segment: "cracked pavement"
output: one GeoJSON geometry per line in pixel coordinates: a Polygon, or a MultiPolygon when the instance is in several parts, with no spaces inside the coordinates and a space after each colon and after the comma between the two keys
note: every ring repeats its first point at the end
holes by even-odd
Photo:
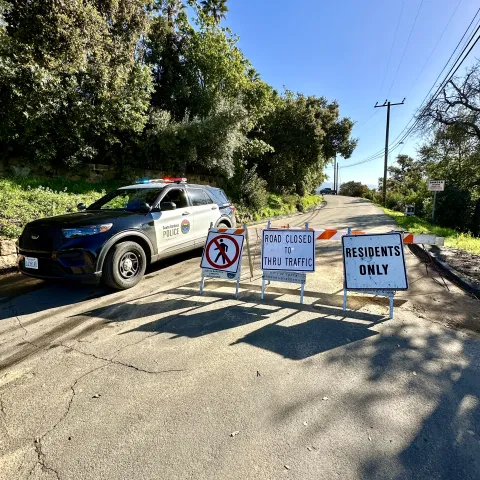
{"type": "MultiPolygon", "coordinates": [[[[265,301],[260,300],[260,274],[256,231],[249,230],[257,268],[251,281],[245,257],[239,298],[235,300],[233,283],[207,280],[204,295],[199,297],[199,252],[164,261],[150,269],[144,281],[130,291],[111,293],[100,287],[45,283],[15,275],[0,278],[0,411],[0,479],[281,479],[476,479],[480,477],[480,347],[479,339],[480,303],[447,281],[448,291],[438,274],[406,249],[410,290],[396,295],[394,320],[387,320],[388,299],[349,294],[347,313],[342,313],[342,270],[340,242],[317,242],[317,272],[307,278],[305,305],[299,305],[297,285],[274,283],[267,288],[265,301]]],[[[307,221],[316,228],[354,228],[385,232],[394,226],[378,208],[360,199],[327,196],[328,205],[321,210],[275,223],[299,225],[307,221]]]]}

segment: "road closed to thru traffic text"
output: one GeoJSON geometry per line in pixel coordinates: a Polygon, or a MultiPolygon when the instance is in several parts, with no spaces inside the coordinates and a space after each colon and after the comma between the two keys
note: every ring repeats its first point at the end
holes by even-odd
{"type": "Polygon", "coordinates": [[[266,271],[271,270],[280,270],[294,272],[315,272],[315,232],[312,230],[291,230],[273,229],[271,230],[263,230],[262,247],[262,270],[266,271]]]}
{"type": "Polygon", "coordinates": [[[405,263],[403,241],[400,233],[389,233],[387,234],[379,234],[347,236],[342,237],[345,280],[345,286],[347,290],[408,290],[408,284],[405,263]]]}
{"type": "Polygon", "coordinates": [[[208,236],[201,263],[201,268],[208,269],[220,270],[224,272],[237,273],[241,260],[244,239],[244,235],[227,234],[211,231],[208,236]]]}

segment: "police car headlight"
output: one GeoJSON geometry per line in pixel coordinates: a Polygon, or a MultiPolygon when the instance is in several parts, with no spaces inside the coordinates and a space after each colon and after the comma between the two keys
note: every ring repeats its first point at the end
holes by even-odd
{"type": "Polygon", "coordinates": [[[106,231],[110,230],[113,225],[114,224],[110,223],[106,224],[91,226],[74,228],[66,229],[62,229],[63,235],[67,238],[75,238],[93,235],[106,232],[106,231]]]}

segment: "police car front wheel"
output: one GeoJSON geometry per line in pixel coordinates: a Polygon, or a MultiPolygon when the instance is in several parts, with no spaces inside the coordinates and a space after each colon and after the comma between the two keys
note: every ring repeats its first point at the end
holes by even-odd
{"type": "Polygon", "coordinates": [[[139,244],[130,241],[126,241],[113,246],[109,252],[105,261],[103,276],[103,280],[107,287],[119,290],[127,289],[136,285],[143,277],[146,267],[147,260],[146,255],[143,249],[139,244]]]}

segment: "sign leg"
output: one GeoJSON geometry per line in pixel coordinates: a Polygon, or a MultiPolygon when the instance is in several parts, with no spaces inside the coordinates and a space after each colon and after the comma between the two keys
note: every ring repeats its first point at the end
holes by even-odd
{"type": "Polygon", "coordinates": [[[236,289],[235,298],[239,299],[238,298],[239,292],[239,287],[240,279],[237,279],[236,284],[236,289]]]}
{"type": "Polygon", "coordinates": [[[265,285],[265,281],[266,280],[262,279],[262,284],[261,297],[262,301],[264,299],[265,285]]]}
{"type": "Polygon", "coordinates": [[[343,305],[343,311],[346,311],[347,305],[347,291],[345,287],[344,288],[343,305]]]}
{"type": "Polygon", "coordinates": [[[391,293],[390,298],[389,307],[390,305],[389,312],[389,318],[392,319],[393,319],[394,301],[394,294],[392,294],[391,293]]]}
{"type": "Polygon", "coordinates": [[[204,286],[205,278],[202,272],[202,276],[200,286],[200,295],[203,295],[204,286]]]}
{"type": "Polygon", "coordinates": [[[249,235],[246,223],[245,224],[244,222],[243,227],[245,230],[245,240],[247,248],[247,252],[251,276],[251,280],[253,279],[253,275],[254,269],[253,262],[250,250],[249,239],[249,235]]]}
{"type": "Polygon", "coordinates": [[[303,304],[304,296],[305,283],[302,283],[301,286],[301,290],[300,303],[303,304]]]}

